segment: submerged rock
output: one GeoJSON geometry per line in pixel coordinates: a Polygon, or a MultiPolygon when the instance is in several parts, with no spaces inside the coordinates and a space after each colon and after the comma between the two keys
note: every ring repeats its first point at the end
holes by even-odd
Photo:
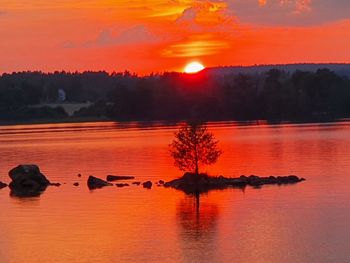
{"type": "Polygon", "coordinates": [[[75,186],[79,186],[79,184],[80,183],[76,182],[72,184],[75,186]]]}
{"type": "Polygon", "coordinates": [[[135,177],[133,176],[120,176],[112,175],[108,175],[106,178],[107,181],[111,181],[122,180],[126,180],[135,179],[135,177]]]}
{"type": "Polygon", "coordinates": [[[36,165],[19,165],[9,171],[9,177],[13,180],[9,185],[11,191],[11,195],[22,197],[33,196],[37,196],[41,194],[51,183],[40,171],[39,167],[36,165]]]}
{"type": "Polygon", "coordinates": [[[300,178],[296,176],[292,175],[288,176],[280,176],[276,177],[272,176],[268,177],[261,177],[253,175],[248,177],[243,175],[238,178],[227,178],[222,176],[216,177],[211,177],[206,174],[201,174],[197,175],[193,173],[185,173],[181,178],[173,180],[164,184],[164,187],[171,187],[185,192],[190,194],[193,193],[197,193],[208,192],[209,190],[220,189],[224,189],[230,187],[238,187],[242,188],[248,186],[256,187],[260,187],[266,184],[291,184],[300,182],[305,180],[304,178],[300,178]]]}
{"type": "Polygon", "coordinates": [[[89,189],[93,190],[91,189],[101,188],[107,186],[111,186],[114,184],[109,183],[106,181],[99,178],[93,176],[89,176],[88,181],[87,179],[87,184],[89,188],[89,189]]]}
{"type": "Polygon", "coordinates": [[[152,182],[151,181],[147,181],[142,184],[143,186],[143,188],[151,189],[152,187],[152,182]]]}
{"type": "Polygon", "coordinates": [[[7,184],[0,181],[0,189],[4,188],[8,186],[7,184]]]}

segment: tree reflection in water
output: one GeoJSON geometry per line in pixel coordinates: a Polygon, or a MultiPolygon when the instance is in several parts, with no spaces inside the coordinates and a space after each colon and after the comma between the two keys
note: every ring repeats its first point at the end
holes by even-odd
{"type": "Polygon", "coordinates": [[[212,258],[214,263],[218,255],[216,255],[217,251],[216,247],[217,243],[216,241],[217,233],[217,222],[219,214],[218,206],[214,203],[210,203],[209,200],[208,195],[201,195],[198,194],[194,195],[184,195],[186,196],[177,203],[177,214],[178,230],[182,252],[183,252],[182,257],[185,262],[201,262],[208,261],[209,258],[212,258]]]}

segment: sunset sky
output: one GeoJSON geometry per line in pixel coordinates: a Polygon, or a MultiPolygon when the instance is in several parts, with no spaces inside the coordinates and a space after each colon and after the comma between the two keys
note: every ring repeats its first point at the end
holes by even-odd
{"type": "Polygon", "coordinates": [[[270,64],[314,62],[350,62],[350,0],[249,0],[211,1],[175,0],[16,0],[0,0],[0,72],[7,72],[27,70],[40,70],[45,71],[64,70],[69,71],[96,70],[119,71],[128,70],[142,74],[183,69],[186,63],[195,60],[202,62],[205,66],[270,64]]]}

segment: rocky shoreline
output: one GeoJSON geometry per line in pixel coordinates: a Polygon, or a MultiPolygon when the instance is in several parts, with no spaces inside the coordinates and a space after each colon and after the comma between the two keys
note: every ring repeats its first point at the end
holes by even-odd
{"type": "MultiPolygon", "coordinates": [[[[180,190],[188,194],[196,194],[218,189],[225,189],[230,187],[243,188],[247,186],[258,188],[264,185],[275,185],[294,184],[305,180],[294,175],[284,176],[277,176],[261,177],[253,175],[249,176],[245,176],[243,175],[237,178],[230,178],[222,176],[216,177],[209,176],[206,174],[185,173],[182,177],[168,182],[161,180],[154,182],[155,185],[180,190]]],[[[19,165],[9,171],[9,176],[12,180],[9,185],[0,181],[0,189],[7,187],[11,190],[10,194],[14,196],[23,197],[29,197],[38,196],[45,191],[48,186],[54,186],[59,187],[62,183],[53,183],[48,180],[45,175],[41,173],[40,168],[36,165],[19,165]]],[[[136,177],[130,176],[116,176],[108,175],[106,180],[101,179],[90,175],[87,180],[87,185],[90,190],[94,190],[108,186],[113,186],[114,184],[108,181],[116,181],[133,179],[136,177]]],[[[151,189],[154,184],[150,181],[144,182],[133,182],[130,184],[138,186],[140,185],[144,188],[151,189]]],[[[127,183],[118,183],[114,186],[121,187],[126,187],[131,185],[127,183]]],[[[75,182],[73,186],[79,186],[79,183],[75,182]]],[[[80,173],[77,177],[81,177],[80,173]]]]}

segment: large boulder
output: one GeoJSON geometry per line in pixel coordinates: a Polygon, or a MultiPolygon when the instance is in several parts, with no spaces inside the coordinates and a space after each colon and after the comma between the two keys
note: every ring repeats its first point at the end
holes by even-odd
{"type": "Polygon", "coordinates": [[[87,181],[88,188],[92,190],[94,189],[101,188],[107,186],[111,186],[114,184],[109,183],[106,181],[99,178],[93,176],[89,176],[88,180],[87,181]]]}
{"type": "Polygon", "coordinates": [[[11,195],[23,197],[30,196],[37,196],[41,194],[47,187],[51,183],[40,171],[39,167],[36,165],[19,165],[9,171],[9,177],[13,180],[9,185],[11,191],[11,195]]]}

